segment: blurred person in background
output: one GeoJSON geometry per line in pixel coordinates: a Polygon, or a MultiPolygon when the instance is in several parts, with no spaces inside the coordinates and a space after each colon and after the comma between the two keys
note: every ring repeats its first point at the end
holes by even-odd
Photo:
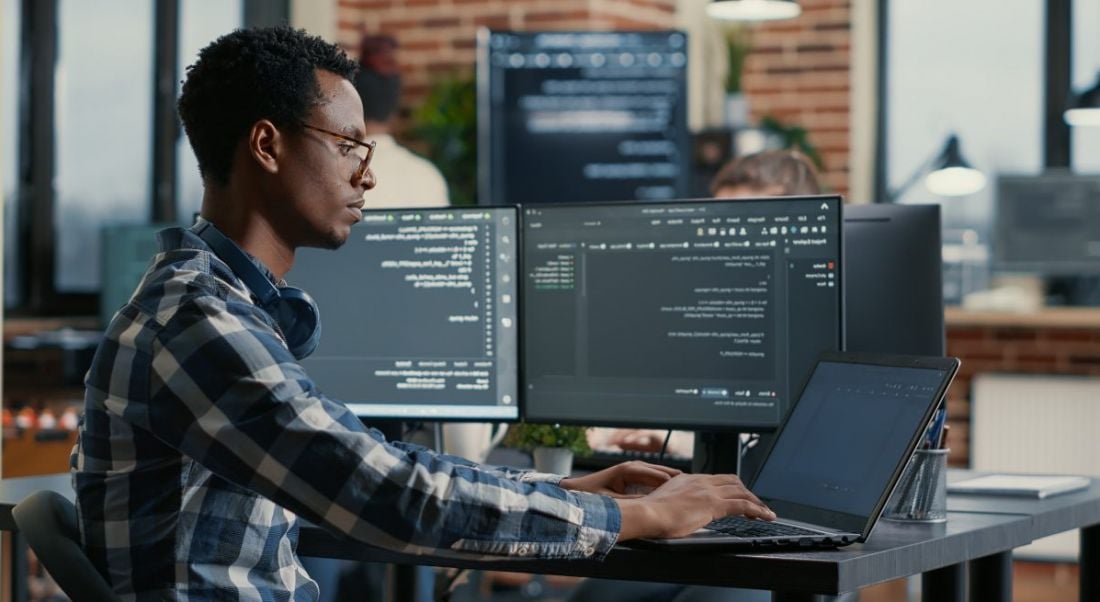
{"type": "Polygon", "coordinates": [[[360,46],[359,70],[354,79],[354,85],[362,100],[368,137],[376,142],[376,155],[372,162],[372,169],[378,178],[378,185],[366,196],[368,208],[403,208],[444,207],[449,204],[447,184],[439,170],[430,162],[397,143],[392,134],[400,102],[402,84],[397,53],[398,43],[393,37],[385,35],[367,35],[362,38],[360,46]]]}
{"type": "Polygon", "coordinates": [[[711,184],[711,193],[716,198],[739,198],[777,196],[808,195],[820,194],[821,188],[817,171],[812,162],[805,154],[792,150],[770,150],[744,156],[730,161],[717,174],[711,184]]]}

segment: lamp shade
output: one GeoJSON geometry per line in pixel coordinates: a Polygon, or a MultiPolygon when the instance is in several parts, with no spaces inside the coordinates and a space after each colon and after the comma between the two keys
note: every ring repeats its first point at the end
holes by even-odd
{"type": "Polygon", "coordinates": [[[788,19],[798,17],[801,13],[801,7],[796,0],[712,0],[706,7],[707,14],[712,18],[721,20],[742,21],[764,21],[788,19]]]}
{"type": "Polygon", "coordinates": [[[948,139],[943,149],[931,165],[931,171],[925,178],[925,185],[933,193],[942,196],[962,196],[972,194],[984,188],[986,181],[984,174],[970,165],[962,156],[958,137],[953,133],[948,139]]]}
{"type": "Polygon", "coordinates": [[[1072,126],[1100,126],[1100,75],[1094,86],[1075,96],[1071,102],[1071,106],[1064,114],[1065,121],[1072,126]]]}

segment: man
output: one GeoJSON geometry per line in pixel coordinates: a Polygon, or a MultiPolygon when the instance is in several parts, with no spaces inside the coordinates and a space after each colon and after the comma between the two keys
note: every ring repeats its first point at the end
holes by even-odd
{"type": "Polygon", "coordinates": [[[398,109],[401,91],[401,79],[396,55],[397,43],[393,37],[382,35],[367,35],[360,41],[360,68],[354,79],[354,85],[362,100],[367,136],[376,142],[377,157],[372,164],[373,171],[380,175],[379,186],[366,196],[368,207],[438,207],[448,205],[448,191],[443,176],[433,164],[398,144],[392,136],[393,118],[398,109]]]}
{"type": "Polygon", "coordinates": [[[689,475],[643,463],[625,464],[575,480],[478,465],[385,438],[365,428],[342,404],[324,397],[297,362],[317,343],[306,296],[281,282],[299,246],[339,247],[347,239],[373,181],[361,102],[350,81],[356,68],[337,47],[287,27],[236,31],[210,44],[189,69],[178,107],[205,182],[201,218],[197,227],[161,232],[162,248],[131,299],[109,326],[86,379],[85,415],[72,461],[84,549],[118,594],[135,599],[270,599],[315,600],[319,592],[296,558],[298,517],[355,539],[391,549],[445,555],[466,553],[565,558],[603,557],[617,540],[685,535],[717,517],[735,513],[769,520],[775,516],[733,476],[689,475]],[[642,499],[622,496],[628,484],[658,487],[642,499]]]}

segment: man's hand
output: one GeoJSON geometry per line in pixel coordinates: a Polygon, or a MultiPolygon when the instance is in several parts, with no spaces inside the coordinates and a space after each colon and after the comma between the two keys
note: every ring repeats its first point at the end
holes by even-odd
{"type": "Polygon", "coordinates": [[[562,488],[606,495],[613,497],[641,497],[641,494],[662,486],[671,479],[682,473],[678,469],[637,461],[632,461],[619,464],[582,477],[562,479],[559,484],[562,488]]]}
{"type": "Polygon", "coordinates": [[[648,452],[658,452],[662,449],[666,433],[654,430],[640,429],[618,429],[612,434],[607,443],[625,450],[648,452]]]}
{"type": "Polygon", "coordinates": [[[686,536],[716,519],[729,515],[742,515],[753,519],[774,520],[777,516],[742,484],[736,475],[690,475],[682,474],[674,477],[645,497],[616,500],[622,512],[620,541],[638,538],[672,538],[686,536]]]}

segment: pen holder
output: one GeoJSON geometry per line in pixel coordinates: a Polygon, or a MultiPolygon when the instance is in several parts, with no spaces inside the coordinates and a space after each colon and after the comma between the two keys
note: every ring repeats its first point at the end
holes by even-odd
{"type": "Polygon", "coordinates": [[[949,449],[919,449],[914,452],[884,510],[883,518],[896,521],[935,523],[946,521],[946,466],[949,449]]]}

